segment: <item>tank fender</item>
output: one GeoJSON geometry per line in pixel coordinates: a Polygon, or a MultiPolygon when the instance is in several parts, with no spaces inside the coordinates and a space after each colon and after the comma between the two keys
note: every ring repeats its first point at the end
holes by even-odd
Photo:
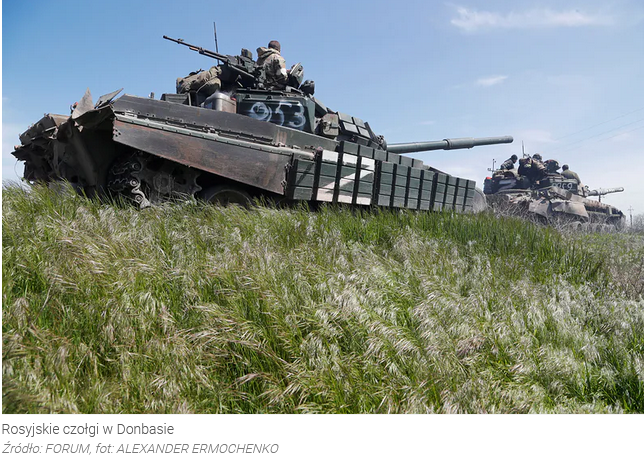
{"type": "Polygon", "coordinates": [[[115,142],[191,167],[241,183],[280,194],[284,193],[285,170],[291,159],[293,151],[289,154],[276,148],[272,148],[282,153],[273,153],[261,150],[256,144],[239,140],[226,140],[216,135],[202,134],[202,137],[190,135],[191,131],[185,130],[183,134],[176,132],[183,130],[178,128],[172,131],[152,127],[155,122],[145,122],[147,126],[125,121],[126,117],[117,117],[114,122],[113,138],[115,142]]]}
{"type": "Polygon", "coordinates": [[[551,205],[550,201],[544,198],[539,198],[539,199],[531,201],[528,208],[528,212],[534,213],[541,216],[545,218],[549,218],[552,213],[551,205]]]}
{"type": "Polygon", "coordinates": [[[574,215],[584,219],[584,220],[588,220],[589,216],[587,211],[583,203],[574,201],[555,201],[551,203],[551,210],[554,212],[564,213],[574,215]]]}

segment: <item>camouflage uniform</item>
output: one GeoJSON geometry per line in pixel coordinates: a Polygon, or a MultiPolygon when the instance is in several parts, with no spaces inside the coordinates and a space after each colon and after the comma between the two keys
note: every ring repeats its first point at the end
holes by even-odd
{"type": "Polygon", "coordinates": [[[176,85],[177,94],[192,92],[198,92],[208,96],[214,93],[221,88],[221,81],[219,77],[222,71],[219,66],[214,66],[207,70],[192,73],[184,78],[177,78],[176,85]]]}
{"type": "Polygon", "coordinates": [[[577,173],[568,169],[561,171],[562,176],[568,179],[574,179],[576,180],[578,185],[580,185],[581,181],[577,173]]]}
{"type": "Polygon", "coordinates": [[[520,165],[518,170],[518,174],[526,177],[530,180],[531,184],[533,184],[547,176],[546,168],[542,162],[538,159],[527,157],[519,160],[520,165]]]}
{"type": "Polygon", "coordinates": [[[288,75],[284,58],[281,56],[279,51],[275,49],[263,47],[259,47],[257,50],[258,55],[257,64],[264,67],[266,79],[266,88],[269,90],[282,90],[286,87],[288,79],[288,75]]]}
{"type": "Polygon", "coordinates": [[[501,164],[499,169],[502,170],[510,170],[514,169],[514,163],[516,162],[516,158],[514,161],[512,158],[509,158],[501,164]]]}

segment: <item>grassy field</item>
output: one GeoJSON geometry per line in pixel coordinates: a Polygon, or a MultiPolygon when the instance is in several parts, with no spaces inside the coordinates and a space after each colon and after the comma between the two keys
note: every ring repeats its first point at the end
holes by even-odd
{"type": "Polygon", "coordinates": [[[321,211],[223,208],[208,206],[192,201],[138,211],[126,205],[109,205],[40,188],[27,192],[12,186],[3,188],[3,412],[50,413],[429,413],[644,413],[644,236],[631,234],[565,234],[518,220],[489,215],[463,216],[424,213],[360,212],[330,207],[321,211]]]}

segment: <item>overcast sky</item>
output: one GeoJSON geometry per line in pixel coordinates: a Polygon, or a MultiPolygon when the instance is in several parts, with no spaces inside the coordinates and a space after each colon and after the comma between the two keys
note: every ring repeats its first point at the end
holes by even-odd
{"type": "Polygon", "coordinates": [[[526,151],[569,164],[591,188],[624,186],[626,192],[605,197],[603,201],[635,214],[644,213],[644,3],[635,0],[605,1],[466,1],[441,2],[343,1],[304,2],[200,1],[120,1],[101,2],[61,1],[5,1],[2,5],[2,180],[17,180],[23,169],[10,154],[21,132],[48,112],[66,114],[89,86],[96,100],[101,95],[123,87],[126,93],[142,96],[174,91],[175,79],[197,69],[210,67],[216,62],[161,38],[164,34],[214,49],[213,20],[217,23],[219,51],[236,55],[242,47],[254,51],[272,39],[279,40],[288,66],[300,61],[305,69],[305,78],[316,81],[316,96],[330,108],[364,119],[391,143],[459,137],[513,135],[514,144],[448,152],[427,152],[414,155],[436,168],[482,183],[493,160],[502,161],[514,153],[520,155],[522,141],[526,151]]]}

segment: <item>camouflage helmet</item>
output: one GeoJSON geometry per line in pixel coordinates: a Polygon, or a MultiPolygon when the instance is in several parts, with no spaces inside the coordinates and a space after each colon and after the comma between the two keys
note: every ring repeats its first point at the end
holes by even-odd
{"type": "Polygon", "coordinates": [[[513,162],[517,162],[516,161],[518,158],[516,154],[513,154],[510,158],[513,162]]]}
{"type": "Polygon", "coordinates": [[[281,46],[278,40],[273,40],[268,43],[268,48],[278,50],[276,51],[281,52],[281,46]]]}
{"type": "Polygon", "coordinates": [[[569,166],[566,164],[565,163],[562,167],[563,172],[564,171],[569,169],[569,166]]]}
{"type": "Polygon", "coordinates": [[[541,155],[537,153],[538,154],[534,154],[533,157],[533,158],[538,160],[542,160],[542,156],[541,155]]]}

